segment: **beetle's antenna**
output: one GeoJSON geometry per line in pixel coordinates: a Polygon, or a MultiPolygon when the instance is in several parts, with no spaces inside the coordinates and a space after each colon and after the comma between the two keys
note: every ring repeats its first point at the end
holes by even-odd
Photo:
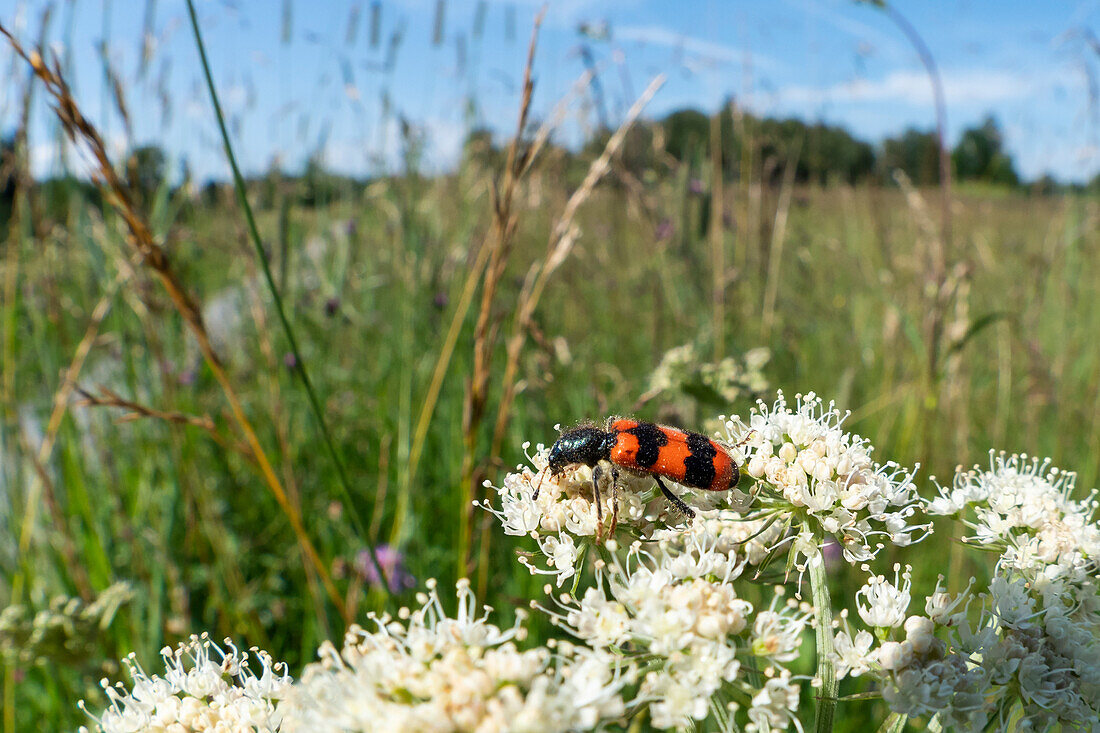
{"type": "Polygon", "coordinates": [[[751,429],[737,444],[731,447],[738,448],[744,445],[757,432],[755,429],[751,429]]]}
{"type": "Polygon", "coordinates": [[[720,444],[730,450],[738,448],[746,444],[757,432],[755,429],[750,429],[742,439],[737,444],[731,444],[720,442],[720,444]]]}

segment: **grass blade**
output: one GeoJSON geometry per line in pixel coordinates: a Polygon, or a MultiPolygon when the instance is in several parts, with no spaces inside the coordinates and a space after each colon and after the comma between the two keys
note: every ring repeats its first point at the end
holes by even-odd
{"type": "MultiPolygon", "coordinates": [[[[246,193],[245,185],[233,149],[218,96],[216,91],[192,0],[187,0],[189,16],[207,86],[215,112],[227,159],[231,168],[237,197],[245,218],[250,238],[255,248],[264,278],[290,349],[296,360],[295,371],[301,382],[330,458],[336,470],[341,490],[357,533],[366,542],[369,535],[359,507],[351,491],[344,465],[335,447],[291,325],[287,317],[280,293],[275,285],[270,265],[246,193]]],[[[374,548],[368,543],[366,548],[381,577],[385,580],[385,570],[376,555],[374,548]]],[[[384,595],[389,596],[388,582],[378,584],[384,595]]]]}

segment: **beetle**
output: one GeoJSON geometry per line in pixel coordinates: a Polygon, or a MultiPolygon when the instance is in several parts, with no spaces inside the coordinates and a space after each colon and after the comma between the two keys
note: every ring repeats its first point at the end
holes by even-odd
{"type": "MultiPolygon", "coordinates": [[[[582,425],[565,431],[550,449],[547,469],[552,476],[559,476],[571,465],[583,464],[593,468],[592,482],[598,517],[602,525],[602,505],[600,499],[599,481],[602,475],[601,463],[605,461],[612,465],[612,486],[614,495],[620,469],[635,473],[652,475],[665,498],[679,511],[691,519],[695,512],[668,488],[663,477],[689,487],[712,491],[724,491],[737,486],[741,471],[727,448],[702,434],[662,425],[623,418],[610,418],[604,430],[592,425],[582,425]]],[[[533,495],[537,500],[538,486],[533,495]]]]}

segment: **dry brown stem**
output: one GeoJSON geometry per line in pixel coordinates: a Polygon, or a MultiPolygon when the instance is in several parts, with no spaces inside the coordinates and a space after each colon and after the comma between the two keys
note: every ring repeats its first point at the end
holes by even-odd
{"type": "Polygon", "coordinates": [[[492,456],[499,453],[511,412],[519,361],[526,338],[533,325],[532,318],[551,275],[567,258],[580,233],[575,221],[578,209],[591,195],[598,183],[609,170],[611,160],[621,147],[629,130],[641,112],[665,81],[664,75],[657,75],[628,112],[625,120],[608,141],[601,155],[592,162],[581,185],[571,196],[551,232],[544,257],[533,264],[519,296],[515,318],[507,345],[507,359],[502,384],[502,392],[494,428],[492,456]]]}
{"type": "Polygon", "coordinates": [[[517,222],[513,209],[514,197],[518,183],[528,169],[534,148],[521,152],[524,132],[527,126],[534,86],[532,72],[539,31],[545,12],[545,6],[536,17],[532,31],[524,73],[522,98],[515,132],[508,149],[502,180],[491,188],[492,222],[489,236],[478,259],[487,258],[482,283],[482,293],[474,334],[474,356],[473,373],[466,387],[463,412],[464,456],[461,476],[462,504],[458,554],[458,576],[466,576],[471,534],[471,511],[475,479],[474,472],[477,437],[487,401],[487,388],[491,370],[491,353],[496,340],[496,330],[490,324],[495,296],[509,256],[517,222]]]}

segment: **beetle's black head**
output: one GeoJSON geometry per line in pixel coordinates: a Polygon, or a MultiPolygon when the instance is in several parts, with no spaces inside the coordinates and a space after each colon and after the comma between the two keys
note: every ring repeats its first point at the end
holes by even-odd
{"type": "Polygon", "coordinates": [[[614,438],[612,433],[606,432],[594,426],[582,426],[565,431],[551,449],[548,460],[550,473],[555,476],[561,474],[568,465],[581,464],[593,467],[601,460],[608,459],[614,438]]]}

